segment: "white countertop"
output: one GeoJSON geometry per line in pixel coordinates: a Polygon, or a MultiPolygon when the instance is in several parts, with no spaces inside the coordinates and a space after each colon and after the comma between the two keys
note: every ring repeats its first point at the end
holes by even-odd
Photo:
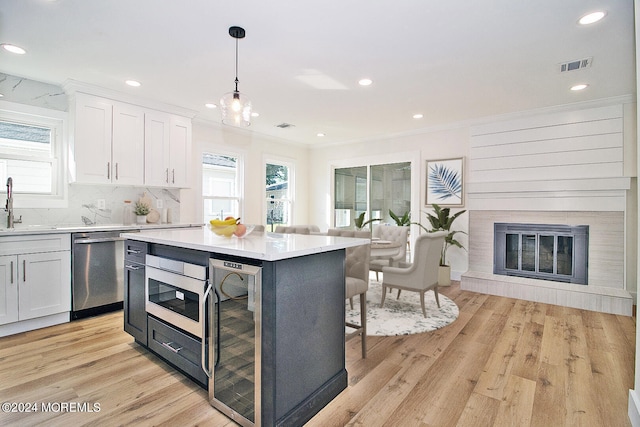
{"type": "Polygon", "coordinates": [[[32,225],[16,224],[14,229],[0,228],[0,237],[5,236],[45,234],[70,233],[105,231],[132,231],[145,230],[164,229],[194,227],[201,227],[203,224],[167,224],[134,224],[125,226],[121,224],[100,224],[87,226],[83,225],[32,225]]]}
{"type": "Polygon", "coordinates": [[[139,233],[123,233],[121,236],[134,240],[224,254],[268,261],[274,261],[341,249],[354,246],[370,243],[370,239],[314,235],[288,234],[253,232],[241,239],[234,236],[229,238],[216,235],[207,226],[197,228],[148,231],[144,230],[139,233]]]}

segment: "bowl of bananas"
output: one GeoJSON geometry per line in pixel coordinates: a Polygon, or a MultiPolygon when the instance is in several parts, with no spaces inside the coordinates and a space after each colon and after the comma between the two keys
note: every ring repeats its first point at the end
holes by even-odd
{"type": "Polygon", "coordinates": [[[210,220],[208,227],[217,235],[229,238],[235,236],[240,238],[246,236],[253,230],[254,226],[247,226],[241,223],[240,218],[228,217],[223,220],[215,219],[210,220]]]}

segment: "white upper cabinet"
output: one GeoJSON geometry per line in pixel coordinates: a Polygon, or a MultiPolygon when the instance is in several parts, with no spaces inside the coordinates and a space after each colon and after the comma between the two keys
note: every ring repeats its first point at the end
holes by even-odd
{"type": "Polygon", "coordinates": [[[75,112],[74,119],[73,157],[70,162],[73,182],[93,184],[143,185],[180,188],[188,186],[187,179],[187,167],[191,146],[191,120],[188,118],[102,97],[76,92],[72,108],[75,112]]]}
{"type": "Polygon", "coordinates": [[[75,163],[75,181],[82,183],[98,183],[103,184],[111,181],[111,159],[113,104],[107,100],[77,93],[75,103],[74,131],[73,144],[73,152],[75,163]]]}
{"type": "Polygon", "coordinates": [[[156,186],[167,186],[169,181],[169,169],[168,165],[169,161],[170,131],[170,114],[147,112],[145,115],[145,156],[144,181],[145,185],[156,186]]]}
{"type": "Polygon", "coordinates": [[[187,176],[187,163],[190,155],[191,139],[191,123],[190,119],[168,114],[147,112],[145,116],[145,185],[182,188],[188,187],[187,176]]]}
{"type": "Polygon", "coordinates": [[[112,167],[112,182],[118,184],[139,185],[143,185],[144,169],[144,110],[140,107],[115,102],[113,110],[112,167]]]}
{"type": "Polygon", "coordinates": [[[170,186],[175,187],[189,187],[187,169],[190,156],[190,152],[192,136],[191,120],[181,117],[173,116],[171,120],[170,137],[170,159],[171,177],[170,186]]]}
{"type": "Polygon", "coordinates": [[[91,184],[104,184],[111,183],[125,185],[143,185],[144,168],[144,109],[136,106],[80,93],[75,98],[75,118],[73,148],[76,176],[76,182],[91,184]]]}

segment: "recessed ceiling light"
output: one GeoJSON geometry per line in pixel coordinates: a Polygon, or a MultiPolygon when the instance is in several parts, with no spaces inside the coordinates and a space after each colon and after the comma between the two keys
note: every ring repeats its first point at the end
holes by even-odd
{"type": "Polygon", "coordinates": [[[1,46],[7,51],[12,53],[19,54],[25,54],[26,52],[27,51],[22,48],[11,44],[2,44],[1,46]]]}
{"type": "Polygon", "coordinates": [[[582,25],[588,25],[597,22],[602,19],[606,16],[606,12],[602,11],[597,11],[585,15],[579,19],[578,23],[582,25]]]}
{"type": "Polygon", "coordinates": [[[575,91],[580,91],[585,89],[589,86],[586,84],[578,84],[571,87],[570,90],[575,91]]]}
{"type": "Polygon", "coordinates": [[[321,132],[317,133],[318,138],[319,137],[323,137],[327,135],[326,134],[321,132]]]}
{"type": "Polygon", "coordinates": [[[413,117],[415,119],[422,119],[424,117],[423,114],[417,113],[419,114],[414,114],[413,117]]]}
{"type": "Polygon", "coordinates": [[[125,83],[130,86],[135,87],[140,87],[141,85],[141,83],[137,81],[133,80],[127,80],[125,83]]]}
{"type": "Polygon", "coordinates": [[[359,85],[364,86],[368,86],[372,84],[372,80],[368,78],[364,78],[358,81],[359,85]]]}
{"type": "Polygon", "coordinates": [[[216,104],[211,103],[207,103],[206,105],[205,103],[205,107],[211,109],[217,108],[216,104]]]}

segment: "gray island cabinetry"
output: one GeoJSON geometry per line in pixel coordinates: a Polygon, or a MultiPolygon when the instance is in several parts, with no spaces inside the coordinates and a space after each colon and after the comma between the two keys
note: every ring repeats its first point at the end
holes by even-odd
{"type": "Polygon", "coordinates": [[[198,229],[154,231],[123,235],[132,254],[124,265],[134,267],[125,276],[125,330],[144,346],[209,390],[210,403],[240,424],[246,426],[301,426],[348,386],[345,362],[344,321],[345,317],[344,262],[345,248],[367,243],[366,239],[269,233],[253,233],[243,238],[222,238],[205,227],[198,229]],[[145,261],[141,261],[141,253],[145,253],[145,261]]]}

